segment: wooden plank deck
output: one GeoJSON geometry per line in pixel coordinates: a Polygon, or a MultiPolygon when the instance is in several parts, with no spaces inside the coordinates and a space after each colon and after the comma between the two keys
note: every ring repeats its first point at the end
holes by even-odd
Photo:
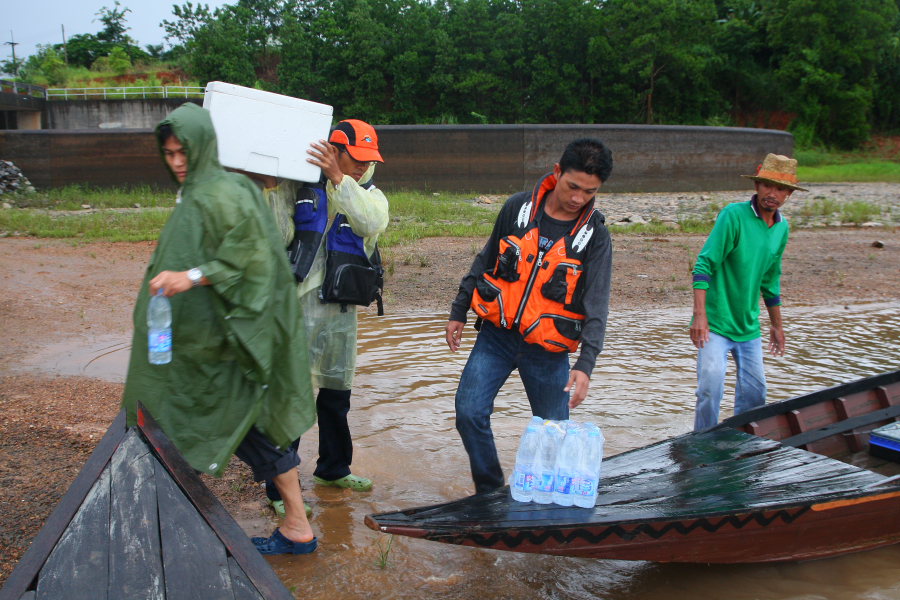
{"type": "Polygon", "coordinates": [[[234,520],[179,454],[148,414],[142,412],[139,427],[125,430],[123,414],[117,418],[0,592],[0,600],[33,600],[64,598],[71,600],[117,600],[125,598],[168,600],[194,599],[285,600],[293,598],[234,520]]]}
{"type": "Polygon", "coordinates": [[[545,527],[678,520],[807,503],[816,498],[852,497],[868,486],[877,485],[885,481],[884,475],[732,429],[716,429],[698,434],[688,434],[612,457],[603,461],[600,492],[594,509],[510,501],[507,488],[481,496],[475,496],[450,503],[377,516],[377,522],[420,527],[433,531],[448,527],[454,529],[473,527],[481,531],[505,530],[530,526],[545,527]]]}

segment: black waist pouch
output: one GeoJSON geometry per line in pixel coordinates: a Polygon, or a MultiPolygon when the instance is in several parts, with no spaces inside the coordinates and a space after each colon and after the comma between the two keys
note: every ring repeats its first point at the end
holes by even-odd
{"type": "Polygon", "coordinates": [[[369,306],[373,301],[377,302],[379,316],[384,314],[382,297],[383,283],[383,269],[377,246],[371,260],[361,256],[335,250],[327,252],[326,263],[326,274],[320,293],[320,298],[323,302],[369,306]]]}

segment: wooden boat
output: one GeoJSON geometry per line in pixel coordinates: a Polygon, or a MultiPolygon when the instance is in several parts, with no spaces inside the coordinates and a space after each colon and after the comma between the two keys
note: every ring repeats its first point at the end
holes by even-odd
{"type": "Polygon", "coordinates": [[[508,488],[443,504],[366,516],[367,526],[381,532],[481,548],[595,558],[692,563],[749,563],[816,559],[900,543],[900,464],[867,453],[870,430],[895,421],[900,413],[900,370],[764,406],[731,418],[706,432],[690,433],[604,459],[599,496],[593,509],[512,501],[508,488]]]}
{"type": "Polygon", "coordinates": [[[235,600],[290,600],[294,598],[236,522],[188,464],[149,413],[139,406],[137,426],[126,428],[124,411],[118,415],[60,502],[0,590],[0,600],[38,600],[42,598],[64,598],[72,600],[143,598],[227,598],[235,600]]]}

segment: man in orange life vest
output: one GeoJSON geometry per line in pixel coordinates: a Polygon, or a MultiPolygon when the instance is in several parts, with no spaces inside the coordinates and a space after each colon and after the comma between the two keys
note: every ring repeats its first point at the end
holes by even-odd
{"type": "Polygon", "coordinates": [[[452,352],[459,350],[468,309],[475,311],[478,334],[459,383],[455,400],[456,425],[468,454],[476,493],[488,492],[505,484],[490,425],[495,396],[514,369],[519,371],[533,414],[545,419],[562,420],[586,398],[592,371],[603,343],[608,313],[612,250],[610,236],[603,216],[595,207],[595,195],[612,171],[612,154],[598,139],[582,138],[570,143],[551,173],[543,177],[531,192],[520,192],[510,197],[499,213],[489,240],[475,259],[469,272],[462,280],[446,328],[446,340],[452,352]],[[569,355],[581,345],[580,355],[570,370],[569,355]]]}

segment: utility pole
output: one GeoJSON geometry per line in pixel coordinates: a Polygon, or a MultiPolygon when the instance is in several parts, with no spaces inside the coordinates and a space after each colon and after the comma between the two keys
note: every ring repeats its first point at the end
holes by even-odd
{"type": "Polygon", "coordinates": [[[11,41],[4,42],[4,44],[11,46],[13,67],[14,71],[13,75],[18,78],[18,63],[16,59],[15,50],[15,46],[20,43],[14,42],[13,30],[10,30],[10,36],[11,41]]]}
{"type": "Polygon", "coordinates": [[[67,46],[65,33],[65,29],[63,24],[61,24],[62,38],[63,45],[64,51],[64,61],[68,66],[67,50],[67,46]]]}

